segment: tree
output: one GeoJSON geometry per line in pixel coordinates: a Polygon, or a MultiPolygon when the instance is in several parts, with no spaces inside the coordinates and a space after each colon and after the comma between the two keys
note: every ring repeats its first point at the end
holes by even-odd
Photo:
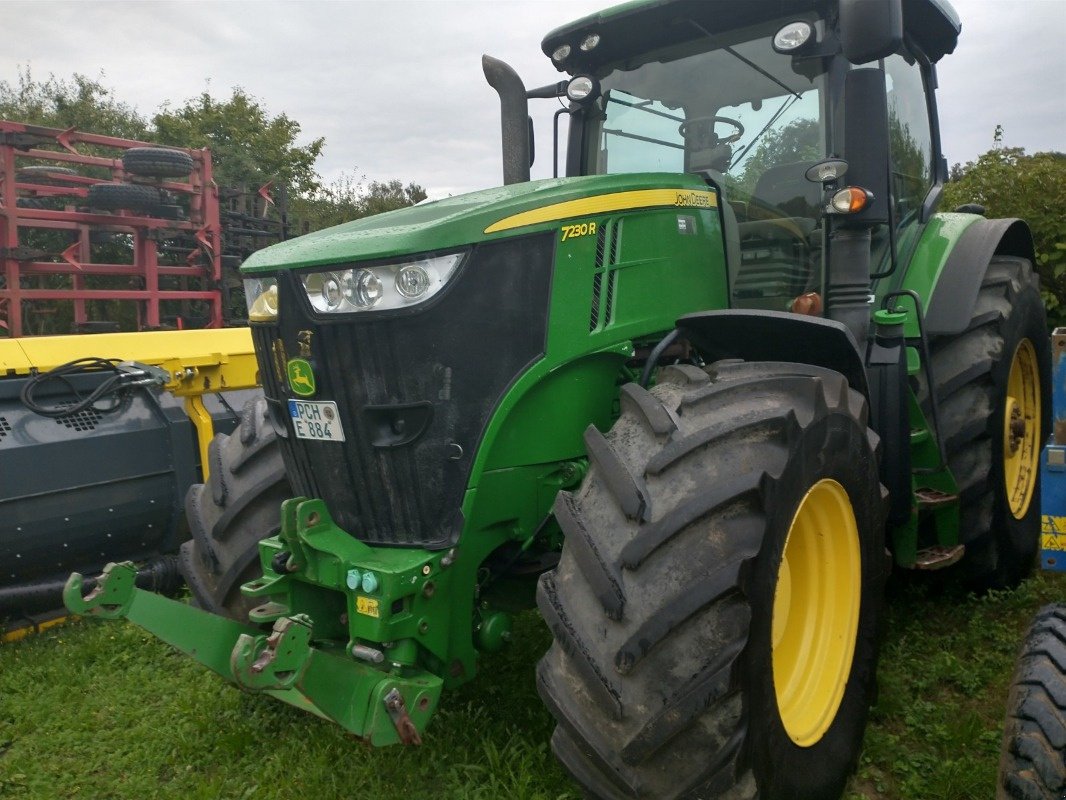
{"type": "Polygon", "coordinates": [[[220,101],[206,91],[173,111],[165,105],[153,118],[156,139],[161,143],[184,147],[211,147],[216,182],[221,185],[257,187],[270,181],[287,186],[291,195],[312,194],[322,187],[314,166],[324,147],[325,141],[321,136],[305,146],[295,145],[302,128],[300,124],[283,113],[272,117],[258,101],[237,86],[228,100],[220,101]]]}
{"type": "Polygon", "coordinates": [[[411,205],[426,199],[427,195],[423,187],[414,183],[403,184],[397,179],[385,182],[373,181],[367,186],[352,174],[342,173],[339,178],[310,195],[296,198],[290,204],[291,213],[310,230],[317,230],[372,215],[394,210],[411,205]]]}
{"type": "Polygon", "coordinates": [[[737,180],[737,188],[749,194],[753,192],[759,178],[771,167],[777,165],[808,161],[812,163],[822,158],[818,121],[810,118],[799,118],[778,129],[767,130],[761,135],[757,148],[743,159],[743,168],[737,180]]]}
{"type": "Polygon", "coordinates": [[[362,200],[363,215],[367,216],[385,212],[416,204],[427,198],[427,194],[423,187],[414,183],[408,183],[405,187],[400,180],[394,179],[386,182],[373,181],[367,188],[362,200]]]}
{"type": "Polygon", "coordinates": [[[1027,155],[1024,149],[1004,147],[1002,143],[1002,129],[997,126],[992,149],[965,165],[955,165],[952,170],[952,180],[945,189],[943,208],[950,209],[965,203],[977,203],[984,206],[989,217],[1002,218],[1018,217],[1027,221],[1033,233],[1036,255],[1036,267],[1041,278],[1042,290],[1050,322],[1055,325],[1066,324],[1066,219],[1062,211],[1066,206],[1066,153],[1050,152],[1027,155]]]}
{"type": "Polygon", "coordinates": [[[112,90],[98,81],[76,72],[69,80],[58,79],[53,75],[42,81],[34,79],[31,70],[27,67],[20,69],[15,83],[0,80],[0,118],[36,125],[63,129],[74,127],[80,131],[133,139],[143,139],[149,132],[148,124],[134,107],[117,99],[112,90]]]}

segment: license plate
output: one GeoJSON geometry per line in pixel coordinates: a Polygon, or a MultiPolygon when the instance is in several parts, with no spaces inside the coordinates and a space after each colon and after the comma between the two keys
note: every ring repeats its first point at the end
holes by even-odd
{"type": "Polygon", "coordinates": [[[288,405],[293,424],[294,433],[297,438],[321,441],[345,441],[344,435],[336,403],[329,401],[306,401],[290,399],[288,405]]]}

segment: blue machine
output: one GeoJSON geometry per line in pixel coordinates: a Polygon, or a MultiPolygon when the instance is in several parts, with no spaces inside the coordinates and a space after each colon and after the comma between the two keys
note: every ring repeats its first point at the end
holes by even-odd
{"type": "Polygon", "coordinates": [[[1041,455],[1041,467],[1042,527],[1040,559],[1043,570],[1066,571],[1066,328],[1056,328],[1052,335],[1052,406],[1054,422],[1052,435],[1041,455]]]}

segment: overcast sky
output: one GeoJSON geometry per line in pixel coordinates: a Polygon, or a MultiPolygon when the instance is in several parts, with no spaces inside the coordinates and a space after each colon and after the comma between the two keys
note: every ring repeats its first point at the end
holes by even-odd
{"type": "MultiPolygon", "coordinates": [[[[285,113],[302,124],[306,139],[324,135],[327,145],[317,168],[328,180],[344,172],[379,180],[394,178],[422,183],[434,198],[501,183],[498,102],[481,73],[480,55],[487,52],[512,64],[530,87],[560,79],[538,44],[549,29],[613,4],[613,0],[409,0],[336,2],[31,2],[0,0],[0,80],[13,81],[19,68],[29,66],[38,79],[79,72],[98,79],[148,117],[165,101],[177,105],[206,89],[218,97],[228,97],[232,87],[241,86],[274,114],[285,113]]],[[[994,126],[1003,124],[1006,144],[1031,151],[1066,150],[1066,0],[952,0],[964,24],[958,50],[941,62],[939,100],[945,153],[951,163],[970,160],[991,147],[994,126]]],[[[538,160],[533,177],[550,175],[551,124],[538,124],[538,160]]],[[[546,121],[555,109],[554,101],[532,101],[532,114],[546,121]]]]}

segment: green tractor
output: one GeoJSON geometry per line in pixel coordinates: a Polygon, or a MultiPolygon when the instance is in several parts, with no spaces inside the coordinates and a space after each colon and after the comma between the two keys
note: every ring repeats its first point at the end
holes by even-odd
{"type": "Polygon", "coordinates": [[[839,796],[857,755],[874,686],[883,589],[889,570],[951,568],[983,586],[1011,586],[1030,570],[1039,539],[1038,453],[1047,431],[1049,346],[1028,228],[1021,220],[985,220],[979,208],[937,211],[947,170],[937,131],[935,63],[955,47],[961,24],[944,0],[637,0],[559,28],[546,36],[542,49],[567,79],[528,91],[510,67],[486,56],[483,70],[501,98],[505,185],[364,219],[258,251],[242,266],[264,398],[246,407],[239,430],[210,446],[210,481],[189,491],[187,509],[192,535],[181,556],[196,608],[135,588],[133,567],[112,564],[87,598],[74,574],[64,596],[74,612],[130,619],[246,690],[265,693],[336,722],[373,745],[419,743],[445,689],[474,679],[480,655],[508,644],[513,613],[536,605],[555,637],[537,669],[537,689],[557,720],[553,750],[587,795],[598,798],[830,798],[839,796]],[[529,98],[561,102],[566,126],[565,177],[530,182],[529,98]]]}

